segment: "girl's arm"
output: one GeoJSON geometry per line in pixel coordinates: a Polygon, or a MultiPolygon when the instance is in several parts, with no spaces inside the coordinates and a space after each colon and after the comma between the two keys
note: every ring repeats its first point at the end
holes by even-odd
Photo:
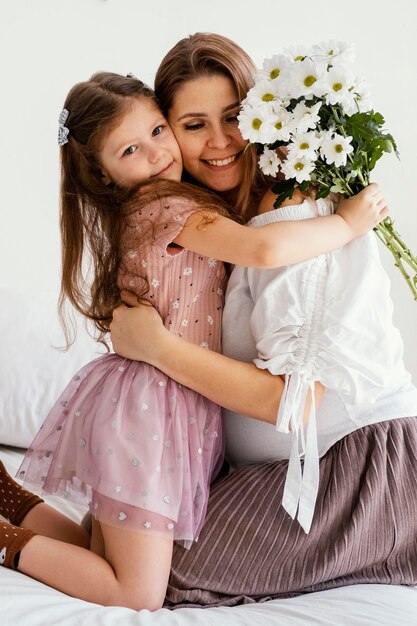
{"type": "Polygon", "coordinates": [[[340,201],[336,214],[328,216],[298,221],[286,221],[269,224],[256,228],[249,228],[217,214],[210,213],[211,222],[206,223],[199,212],[193,213],[188,219],[183,229],[174,241],[179,245],[193,252],[234,264],[258,268],[272,268],[297,263],[342,247],[356,237],[367,232],[388,215],[388,209],[377,184],[373,183],[354,197],[340,201]]]}

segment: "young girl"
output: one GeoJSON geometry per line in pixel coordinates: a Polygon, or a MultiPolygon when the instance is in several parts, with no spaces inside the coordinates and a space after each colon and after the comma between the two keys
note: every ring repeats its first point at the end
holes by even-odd
{"type": "MultiPolygon", "coordinates": [[[[388,212],[378,188],[372,186],[350,201],[341,201],[336,215],[294,224],[287,222],[251,230],[231,220],[218,199],[200,189],[179,183],[182,171],[181,154],[169,126],[159,110],[152,91],[136,79],[103,72],[71,89],[60,117],[59,138],[62,165],[61,218],[63,260],[61,306],[66,299],[95,323],[103,339],[121,288],[127,288],[156,306],[171,332],[214,351],[220,350],[220,322],[226,273],[220,260],[263,269],[296,262],[339,247],[373,227],[388,212]]],[[[169,574],[173,539],[188,545],[197,539],[204,520],[210,481],[216,474],[223,458],[219,407],[198,394],[174,382],[154,367],[110,354],[93,361],[76,374],[52,410],[27,453],[18,475],[44,491],[88,505],[94,519],[91,546],[86,533],[13,481],[1,465],[2,502],[0,513],[10,521],[0,524],[0,548],[4,565],[21,571],[68,594],[102,604],[154,609],[163,604],[169,574]]]]}

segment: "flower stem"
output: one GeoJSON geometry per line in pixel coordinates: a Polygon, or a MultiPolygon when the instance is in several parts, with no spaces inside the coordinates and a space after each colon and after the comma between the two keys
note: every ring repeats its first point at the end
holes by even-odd
{"type": "Polygon", "coordinates": [[[394,264],[400,271],[407,283],[413,295],[414,300],[417,301],[417,257],[411,253],[410,249],[405,244],[393,226],[393,221],[388,216],[384,221],[377,225],[374,229],[377,236],[395,258],[394,264]],[[412,278],[402,263],[406,263],[411,268],[414,273],[412,278]]]}

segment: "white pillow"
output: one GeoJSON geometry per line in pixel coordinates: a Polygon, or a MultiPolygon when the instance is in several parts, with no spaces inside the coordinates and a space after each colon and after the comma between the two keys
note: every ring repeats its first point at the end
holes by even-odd
{"type": "Polygon", "coordinates": [[[25,291],[11,286],[0,286],[0,443],[20,447],[28,447],[58,397],[77,370],[89,361],[97,357],[105,351],[102,345],[95,342],[88,333],[80,316],[77,316],[77,338],[67,353],[55,348],[65,346],[64,336],[59,323],[57,311],[57,293],[25,291]]]}

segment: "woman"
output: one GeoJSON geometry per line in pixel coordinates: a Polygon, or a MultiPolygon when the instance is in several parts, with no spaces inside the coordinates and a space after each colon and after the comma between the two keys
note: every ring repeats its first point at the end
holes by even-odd
{"type": "MultiPolygon", "coordinates": [[[[116,351],[129,358],[148,361],[175,379],[242,415],[224,412],[228,460],[242,468],[213,485],[206,524],[198,545],[187,554],[176,546],[167,600],[172,603],[232,604],[362,582],[416,584],[416,510],[409,492],[417,474],[416,441],[417,394],[402,366],[400,350],[385,366],[387,390],[371,408],[362,406],[356,419],[345,419],[346,408],[334,392],[326,391],[318,415],[321,448],[320,479],[313,524],[307,536],[281,507],[284,481],[288,466],[289,440],[269,426],[246,418],[243,414],[272,423],[277,412],[283,380],[247,362],[258,356],[250,331],[251,300],[246,284],[240,282],[235,271],[229,284],[223,327],[223,347],[227,355],[243,360],[238,362],[184,342],[164,330],[149,307],[133,310],[123,306],[115,311],[111,337],[116,351]],[[392,384],[389,374],[396,371],[401,379],[392,384]],[[244,466],[265,461],[274,462],[253,467],[244,466]]],[[[268,184],[256,170],[255,157],[240,138],[236,118],[240,103],[251,83],[254,67],[248,56],[238,46],[218,35],[198,34],[179,42],[165,57],[156,75],[155,90],[181,147],[185,168],[193,181],[223,194],[246,219],[255,214],[260,196],[268,184]]],[[[133,307],[136,303],[125,293],[124,300],[133,307]]],[[[393,344],[398,349],[398,338],[392,330],[393,344]]]]}

